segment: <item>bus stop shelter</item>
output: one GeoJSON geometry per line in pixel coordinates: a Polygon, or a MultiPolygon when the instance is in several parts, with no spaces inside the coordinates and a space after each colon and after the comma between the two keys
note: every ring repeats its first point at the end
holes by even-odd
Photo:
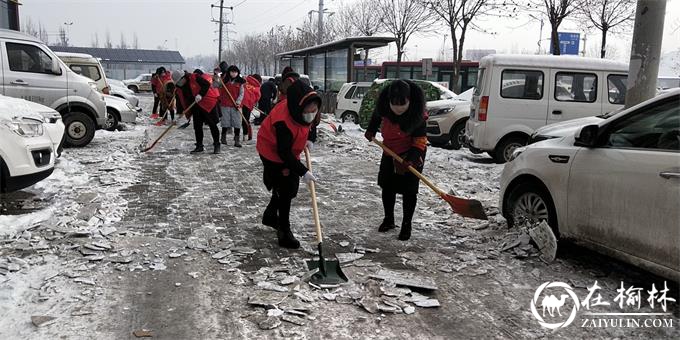
{"type": "Polygon", "coordinates": [[[308,75],[312,84],[321,90],[338,92],[343,83],[354,81],[354,63],[362,61],[360,51],[367,52],[371,49],[384,47],[397,39],[390,37],[351,37],[340,40],[310,47],[278,54],[280,67],[291,66],[296,72],[308,75]]]}

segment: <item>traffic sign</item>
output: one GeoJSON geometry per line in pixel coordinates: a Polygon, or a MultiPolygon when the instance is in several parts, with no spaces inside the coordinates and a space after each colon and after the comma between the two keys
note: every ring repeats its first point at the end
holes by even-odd
{"type": "MultiPolygon", "coordinates": [[[[578,55],[580,47],[580,33],[558,32],[558,36],[560,49],[560,55],[578,55]]],[[[551,44],[551,54],[552,52],[552,42],[551,44]]]]}

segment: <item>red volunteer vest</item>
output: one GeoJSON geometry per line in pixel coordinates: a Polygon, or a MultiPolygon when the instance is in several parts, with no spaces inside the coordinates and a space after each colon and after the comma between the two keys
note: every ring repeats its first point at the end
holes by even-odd
{"type": "Polygon", "coordinates": [[[277,152],[277,147],[276,134],[274,124],[278,122],[284,122],[293,135],[293,141],[292,152],[299,161],[300,155],[304,150],[308,137],[310,126],[305,126],[294,121],[288,110],[287,103],[285,100],[277,105],[265,119],[261,125],[257,135],[256,149],[261,156],[270,161],[277,163],[283,163],[277,152]]]}
{"type": "MultiPolygon", "coordinates": [[[[412,136],[401,130],[398,124],[393,122],[387,118],[382,119],[381,133],[383,137],[383,143],[390,149],[398,154],[406,153],[414,145],[414,139],[412,136]]],[[[428,117],[425,112],[423,116],[426,121],[428,117]]]]}
{"type": "MultiPolygon", "coordinates": [[[[209,112],[213,110],[217,103],[219,98],[219,91],[211,86],[206,94],[202,99],[202,100],[196,104],[202,109],[207,112],[209,112]]],[[[196,80],[196,74],[193,73],[189,75],[189,84],[191,91],[192,95],[195,96],[200,93],[200,86],[196,80]]],[[[212,85],[212,78],[209,74],[204,74],[200,76],[206,80],[212,85]]]]}
{"type": "Polygon", "coordinates": [[[260,90],[260,83],[254,77],[248,76],[246,80],[244,96],[242,103],[242,105],[246,107],[251,111],[255,105],[259,100],[261,95],[260,90]]]}
{"type": "Polygon", "coordinates": [[[224,86],[220,86],[219,90],[220,94],[220,105],[224,107],[235,107],[234,102],[233,103],[231,97],[235,102],[239,95],[241,84],[239,83],[227,82],[225,85],[231,95],[230,99],[224,89],[224,86]]]}

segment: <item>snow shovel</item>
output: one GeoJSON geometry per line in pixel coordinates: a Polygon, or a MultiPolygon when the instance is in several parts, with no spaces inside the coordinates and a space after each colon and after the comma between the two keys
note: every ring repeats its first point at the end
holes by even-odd
{"type": "MultiPolygon", "coordinates": [[[[478,200],[461,198],[446,193],[435,185],[428,179],[414,168],[412,166],[408,166],[408,170],[410,171],[444,200],[449,204],[454,212],[464,217],[475,218],[475,219],[486,220],[488,219],[482,205],[478,200]]],[[[404,160],[397,154],[388,148],[374,137],[372,141],[383,149],[389,155],[403,165],[404,160]]]]}
{"type": "MultiPolygon", "coordinates": [[[[163,131],[159,137],[158,136],[151,145],[143,149],[142,148],[142,152],[147,152],[157,145],[157,144],[170,130],[176,126],[176,122],[174,122],[163,131]]],[[[185,115],[196,103],[197,102],[194,102],[184,110],[181,115],[185,115]]]]}
{"type": "MultiPolygon", "coordinates": [[[[319,257],[318,261],[311,260],[306,262],[309,270],[318,269],[318,271],[312,275],[309,282],[316,284],[322,284],[333,285],[347,282],[348,280],[346,276],[342,271],[338,260],[326,261],[323,256],[322,245],[322,237],[321,226],[319,218],[315,188],[315,184],[313,181],[309,183],[309,188],[311,193],[313,214],[318,245],[319,257]]],[[[306,147],[304,150],[308,169],[311,171],[311,159],[309,150],[306,147]]]]}
{"type": "MultiPolygon", "coordinates": [[[[247,128],[248,140],[252,140],[252,127],[249,121],[245,119],[245,117],[242,112],[242,110],[237,109],[241,116],[242,121],[245,121],[247,128]]],[[[225,84],[221,80],[221,84],[231,101],[234,106],[237,107],[237,105],[233,97],[229,91],[228,90],[225,84]]],[[[245,138],[245,134],[244,132],[244,136],[245,138]]]]}

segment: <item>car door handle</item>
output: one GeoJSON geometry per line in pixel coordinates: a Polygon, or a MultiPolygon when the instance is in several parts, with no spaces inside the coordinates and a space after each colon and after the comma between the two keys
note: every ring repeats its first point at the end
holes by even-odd
{"type": "Polygon", "coordinates": [[[560,110],[553,110],[552,113],[554,115],[561,115],[562,113],[562,111],[560,110]]]}
{"type": "Polygon", "coordinates": [[[358,104],[358,102],[356,101],[351,102],[354,104],[358,104]]]}
{"type": "Polygon", "coordinates": [[[20,85],[25,86],[29,85],[28,83],[21,79],[17,79],[17,80],[11,82],[11,84],[16,85],[20,85]]]}
{"type": "Polygon", "coordinates": [[[677,172],[666,171],[659,173],[659,176],[666,179],[676,178],[680,178],[680,172],[677,172]]]}

